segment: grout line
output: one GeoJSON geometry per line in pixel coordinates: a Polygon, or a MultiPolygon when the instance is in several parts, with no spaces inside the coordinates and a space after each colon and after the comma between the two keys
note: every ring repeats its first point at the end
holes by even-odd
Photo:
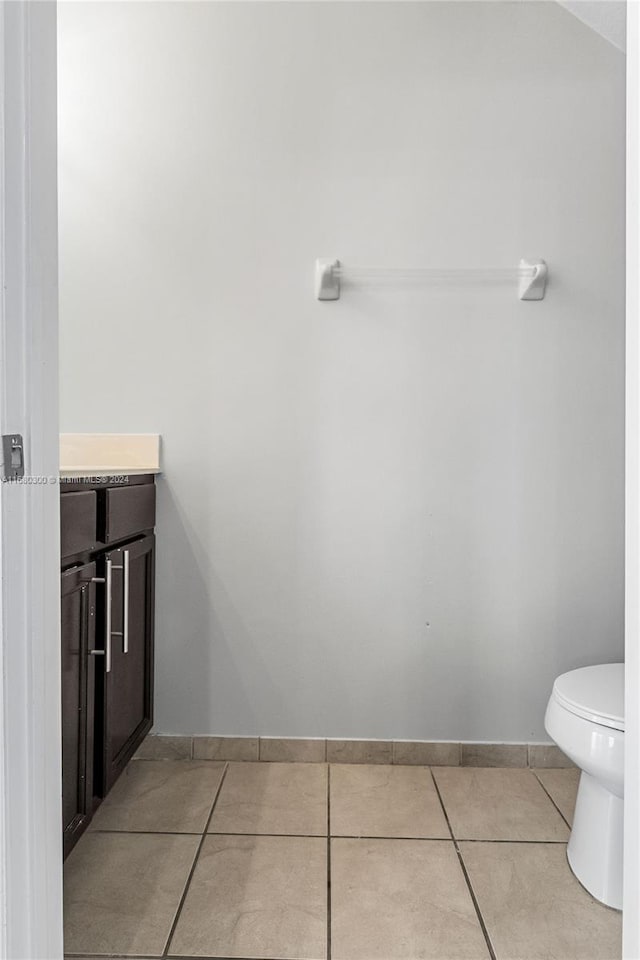
{"type": "Polygon", "coordinates": [[[130,763],[189,763],[194,758],[185,756],[143,757],[133,756],[129,762],[130,763]]]}
{"type": "Polygon", "coordinates": [[[572,826],[562,812],[543,782],[538,775],[535,769],[531,769],[531,771],[534,775],[545,793],[548,797],[555,808],[571,832],[572,826]]]}
{"type": "Polygon", "coordinates": [[[107,834],[123,834],[146,835],[177,836],[202,836],[201,832],[196,830],[162,830],[158,829],[150,830],[93,828],[87,831],[87,835],[98,834],[96,833],[107,834]]]}
{"type": "Polygon", "coordinates": [[[332,839],[339,840],[344,839],[367,840],[407,841],[427,843],[438,842],[453,840],[467,843],[518,844],[528,844],[535,845],[546,844],[566,845],[567,841],[551,840],[519,840],[509,839],[489,840],[485,839],[445,836],[420,837],[410,836],[395,836],[391,837],[379,835],[370,836],[368,835],[337,835],[333,834],[332,839]]]}
{"type": "Polygon", "coordinates": [[[565,845],[567,841],[555,840],[532,840],[510,839],[493,839],[471,838],[462,837],[458,838],[454,838],[456,842],[494,844],[512,844],[546,845],[550,844],[565,845]]]}
{"type": "MultiPolygon", "coordinates": [[[[64,953],[64,960],[257,960],[257,957],[249,958],[245,957],[239,958],[232,958],[220,955],[216,956],[212,955],[205,957],[193,955],[178,955],[170,954],[137,956],[134,957],[130,954],[99,954],[84,952],[82,954],[64,953]]],[[[272,960],[280,960],[280,958],[272,958],[272,960]]],[[[287,960],[287,958],[282,958],[282,960],[287,960]]]]}
{"type": "Polygon", "coordinates": [[[213,800],[212,806],[203,831],[192,865],[169,932],[165,945],[162,956],[166,957],[180,917],[190,886],[201,852],[207,836],[207,831],[209,826],[229,768],[228,762],[225,767],[213,800]]]}
{"type": "Polygon", "coordinates": [[[297,839],[301,838],[308,839],[326,839],[326,833],[318,834],[282,833],[270,833],[266,832],[260,833],[244,832],[227,830],[223,831],[208,831],[207,836],[249,837],[259,837],[282,838],[297,839]]]}
{"type": "Polygon", "coordinates": [[[487,928],[477,899],[465,864],[457,842],[453,841],[459,860],[460,864],[475,910],[492,960],[496,960],[496,956],[489,933],[487,928]]]}
{"type": "Polygon", "coordinates": [[[475,894],[457,840],[454,835],[448,815],[436,780],[432,770],[430,770],[431,775],[437,795],[439,799],[443,812],[459,862],[483,935],[491,958],[491,960],[497,960],[496,955],[475,894]]]}
{"type": "Polygon", "coordinates": [[[331,779],[331,767],[327,764],[327,949],[326,954],[327,960],[331,960],[331,925],[332,921],[331,912],[331,813],[330,787],[331,779]]]}
{"type": "MultiPolygon", "coordinates": [[[[220,956],[209,956],[204,958],[193,955],[178,955],[166,954],[161,957],[157,955],[152,956],[148,955],[144,958],[133,957],[129,954],[94,954],[85,952],[81,954],[65,953],[64,960],[256,960],[256,958],[232,958],[220,956]]],[[[280,958],[274,958],[274,960],[280,960],[280,958]]]]}
{"type": "MultiPolygon", "coordinates": [[[[339,840],[346,839],[363,840],[408,841],[426,843],[448,841],[452,839],[451,835],[443,836],[419,837],[410,835],[404,836],[389,836],[378,834],[374,835],[362,834],[355,835],[337,834],[332,834],[330,839],[339,840]]],[[[238,833],[227,831],[209,831],[207,836],[250,837],[261,837],[295,839],[326,839],[325,834],[297,834],[275,833],[238,833]]],[[[516,844],[547,844],[566,845],[567,841],[559,840],[535,840],[471,838],[461,837],[457,839],[461,842],[471,843],[516,844]]],[[[158,835],[157,830],[153,834],[158,835]]]]}
{"type": "MultiPolygon", "coordinates": [[[[397,836],[360,834],[356,835],[340,834],[331,834],[332,839],[374,840],[432,842],[450,840],[452,836],[431,836],[427,837],[407,835],[397,836]]],[[[168,836],[194,836],[201,837],[203,833],[192,831],[132,830],[100,829],[93,829],[87,832],[87,837],[96,834],[119,835],[168,836]]],[[[261,837],[299,839],[326,839],[327,834],[303,834],[235,832],[228,830],[224,831],[207,831],[206,836],[253,837],[261,837]]],[[[460,837],[459,841],[469,843],[487,843],[500,844],[505,843],[516,844],[549,844],[566,845],[567,840],[558,840],[538,839],[534,840],[512,839],[496,839],[460,837]]]]}

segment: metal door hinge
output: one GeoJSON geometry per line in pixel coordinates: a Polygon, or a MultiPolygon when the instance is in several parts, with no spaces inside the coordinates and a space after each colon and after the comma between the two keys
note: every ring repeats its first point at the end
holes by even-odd
{"type": "Polygon", "coordinates": [[[2,479],[7,480],[12,480],[24,477],[24,454],[23,439],[22,435],[16,434],[2,435],[2,452],[3,456],[2,475],[2,479]]]}

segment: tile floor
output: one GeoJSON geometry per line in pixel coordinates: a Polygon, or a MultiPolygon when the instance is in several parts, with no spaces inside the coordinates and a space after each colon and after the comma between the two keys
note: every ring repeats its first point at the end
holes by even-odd
{"type": "Polygon", "coordinates": [[[595,902],[573,877],[564,856],[579,774],[575,769],[521,769],[244,762],[136,760],[130,764],[68,860],[65,869],[65,931],[67,955],[81,958],[107,956],[282,960],[614,960],[621,956],[621,915],[595,902]]]}

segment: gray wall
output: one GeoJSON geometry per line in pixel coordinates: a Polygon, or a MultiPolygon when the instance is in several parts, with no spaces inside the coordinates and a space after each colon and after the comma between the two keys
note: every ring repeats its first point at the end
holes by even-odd
{"type": "Polygon", "coordinates": [[[623,405],[624,57],[559,6],[550,3],[268,3],[60,4],[60,141],[62,430],[161,432],[165,474],[159,483],[157,629],[157,727],[158,732],[486,740],[544,739],[543,712],[553,678],[564,669],[621,658],[623,599],[623,405]],[[317,255],[363,264],[450,266],[515,265],[521,256],[544,256],[553,279],[544,303],[520,303],[512,287],[353,289],[335,304],[314,301],[311,270],[317,255]]]}

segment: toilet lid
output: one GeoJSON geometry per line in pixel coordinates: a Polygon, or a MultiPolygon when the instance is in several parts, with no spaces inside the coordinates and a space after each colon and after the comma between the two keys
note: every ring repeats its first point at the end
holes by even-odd
{"type": "Polygon", "coordinates": [[[624,732],[624,663],[615,663],[585,667],[565,673],[554,680],[553,695],[557,702],[570,712],[592,722],[624,732]]]}

